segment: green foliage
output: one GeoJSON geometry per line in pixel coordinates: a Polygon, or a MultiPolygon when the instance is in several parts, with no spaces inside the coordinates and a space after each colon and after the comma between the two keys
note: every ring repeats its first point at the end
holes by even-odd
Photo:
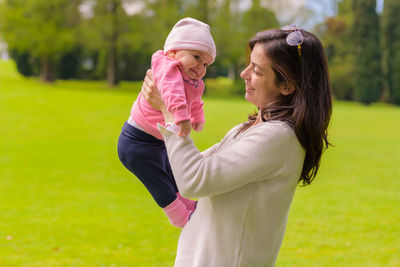
{"type": "MultiPolygon", "coordinates": [[[[126,170],[118,160],[116,149],[119,132],[140,87],[140,83],[122,82],[119,90],[109,90],[103,82],[83,81],[60,81],[51,85],[40,84],[34,79],[21,79],[12,63],[0,61],[0,122],[2,126],[0,133],[0,210],[2,217],[0,224],[0,266],[173,266],[180,230],[172,226],[141,183],[126,170]]],[[[324,155],[318,176],[311,186],[298,188],[291,207],[285,238],[278,259],[277,266],[309,266],[314,267],[349,266],[394,267],[400,265],[400,215],[398,211],[400,186],[398,160],[400,156],[400,109],[390,105],[363,106],[355,103],[335,102],[329,138],[335,146],[328,149],[324,155]]],[[[196,144],[201,151],[219,141],[229,129],[247,119],[247,114],[254,112],[254,107],[241,99],[226,98],[205,98],[206,124],[204,132],[192,133],[196,144]]],[[[230,80],[211,80],[218,89],[218,83],[229,86],[230,80]]]]}
{"type": "Polygon", "coordinates": [[[354,14],[354,18],[352,28],[351,40],[354,53],[354,75],[355,73],[354,89],[355,99],[365,104],[369,104],[378,101],[382,94],[382,83],[381,60],[379,33],[379,18],[376,12],[376,0],[352,0],[352,7],[354,14]]]}
{"type": "MultiPolygon", "coordinates": [[[[241,21],[239,22],[242,32],[239,38],[244,45],[243,46],[247,48],[242,50],[240,60],[240,65],[238,66],[236,80],[241,80],[239,75],[248,61],[248,55],[244,51],[248,52],[247,45],[248,42],[257,32],[269,29],[275,28],[279,28],[279,23],[274,13],[270,9],[260,6],[260,0],[253,0],[251,8],[243,12],[241,21]]],[[[239,86],[243,83],[240,82],[236,82],[239,86]]]]}
{"type": "Polygon", "coordinates": [[[149,34],[145,36],[147,46],[146,49],[148,49],[153,53],[157,50],[163,49],[164,43],[167,36],[169,32],[177,21],[183,17],[183,11],[180,7],[181,1],[173,0],[157,0],[155,1],[150,1],[147,7],[151,13],[151,16],[144,17],[144,22],[146,26],[145,31],[152,34],[149,34]]]}
{"type": "Polygon", "coordinates": [[[12,59],[15,61],[17,69],[23,76],[27,77],[34,76],[38,76],[40,71],[40,64],[39,60],[32,58],[29,53],[25,52],[26,53],[20,53],[15,50],[12,50],[10,54],[12,59]]]}
{"type": "Polygon", "coordinates": [[[222,76],[219,77],[205,80],[205,87],[207,88],[207,92],[206,97],[219,98],[243,98],[243,95],[245,91],[245,85],[243,80],[233,80],[226,77],[220,77],[222,76]]]}
{"type": "MultiPolygon", "coordinates": [[[[121,80],[142,80],[146,70],[150,67],[151,55],[157,50],[162,49],[166,36],[176,22],[183,17],[191,16],[209,24],[217,46],[217,59],[208,71],[207,77],[227,76],[236,82],[230,87],[231,93],[241,92],[240,72],[246,64],[248,56],[246,49],[248,40],[258,31],[280,26],[274,13],[266,7],[273,7],[275,11],[287,8],[287,4],[270,1],[252,0],[250,8],[246,10],[241,9],[241,0],[188,0],[159,0],[145,1],[123,0],[56,0],[52,1],[38,0],[2,0],[0,4],[0,35],[7,43],[21,73],[28,76],[41,74],[44,80],[77,78],[84,79],[107,79],[110,85],[115,86],[121,80]],[[130,4],[137,8],[132,14],[127,11],[130,4]],[[91,11],[86,15],[81,10],[83,5],[91,11]]],[[[382,36],[384,50],[379,49],[378,17],[375,11],[375,0],[338,0],[338,15],[328,19],[318,27],[318,34],[322,39],[328,56],[334,95],[340,99],[357,100],[367,104],[381,99],[399,104],[400,100],[400,63],[399,29],[396,22],[399,3],[394,0],[385,1],[382,36]],[[380,51],[383,51],[383,64],[385,93],[382,98],[382,79],[380,51]]]]}
{"type": "Polygon", "coordinates": [[[179,1],[181,5],[179,9],[184,11],[184,16],[192,17],[204,22],[208,24],[210,23],[210,16],[217,1],[213,0],[198,0],[196,1],[179,1]]]}
{"type": "Polygon", "coordinates": [[[48,1],[42,0],[6,0],[1,11],[3,16],[1,26],[1,31],[5,40],[8,44],[10,50],[14,50],[19,53],[26,53],[41,60],[43,78],[46,80],[51,80],[53,63],[60,59],[63,52],[72,49],[76,43],[76,31],[79,20],[77,5],[79,0],[60,0],[48,1]]]}
{"type": "Polygon", "coordinates": [[[279,27],[279,23],[274,13],[270,10],[260,5],[260,0],[253,0],[252,3],[253,3],[251,7],[243,13],[243,18],[241,21],[241,28],[243,28],[243,32],[242,39],[247,43],[248,40],[253,37],[256,33],[260,31],[279,27]]]}
{"type": "Polygon", "coordinates": [[[354,77],[354,54],[352,48],[348,45],[351,41],[351,26],[353,22],[352,0],[344,0],[337,3],[338,14],[336,16],[327,18],[324,22],[316,27],[315,31],[322,40],[328,60],[332,89],[334,95],[336,99],[347,100],[354,100],[354,86],[355,82],[354,77]]]}
{"type": "Polygon", "coordinates": [[[278,22],[273,12],[261,5],[259,0],[254,0],[250,9],[246,10],[239,9],[240,0],[226,0],[222,1],[208,0],[191,1],[175,0],[136,1],[128,0],[57,0],[49,2],[42,0],[7,0],[0,7],[0,18],[1,30],[10,49],[25,55],[32,61],[39,59],[42,64],[42,76],[66,79],[77,77],[94,79],[108,77],[109,85],[117,85],[119,80],[141,80],[145,71],[149,67],[152,53],[163,48],[164,41],[172,27],[182,17],[191,16],[209,24],[217,46],[217,60],[209,69],[208,77],[215,77],[225,75],[237,80],[247,58],[246,51],[247,42],[257,31],[278,26],[278,22]],[[133,13],[128,13],[129,5],[137,7],[133,13]],[[56,73],[48,73],[55,69],[56,73]],[[89,12],[80,11],[84,9],[89,12]]]}
{"type": "Polygon", "coordinates": [[[82,53],[82,49],[78,47],[77,47],[71,51],[67,52],[65,51],[60,59],[57,63],[57,76],[61,79],[65,79],[78,78],[82,70],[81,68],[82,64],[80,64],[81,62],[82,53]]]}
{"type": "Polygon", "coordinates": [[[395,0],[384,1],[383,15],[379,18],[375,10],[375,0],[340,0],[338,4],[338,14],[327,19],[317,27],[316,31],[322,39],[328,59],[334,96],[339,99],[356,100],[366,104],[380,100],[400,105],[400,42],[400,30],[397,22],[400,9],[400,2],[395,0]],[[381,25],[379,34],[379,23],[381,25]]]}
{"type": "Polygon", "coordinates": [[[330,73],[333,93],[335,97],[339,99],[350,100],[354,100],[354,94],[353,90],[354,84],[354,56],[348,45],[350,37],[350,26],[347,17],[348,10],[342,10],[343,13],[339,13],[337,17],[328,18],[320,27],[324,27],[322,31],[323,42],[328,59],[330,73]]]}
{"type": "Polygon", "coordinates": [[[214,39],[216,44],[217,52],[216,64],[225,67],[226,71],[230,78],[235,79],[237,76],[237,69],[239,64],[239,60],[245,50],[245,42],[240,38],[240,34],[238,16],[237,11],[231,8],[231,0],[227,0],[222,2],[216,9],[216,17],[214,22],[212,26],[214,39]]]}
{"type": "Polygon", "coordinates": [[[23,52],[30,52],[33,56],[42,57],[58,58],[60,52],[72,47],[74,43],[74,33],[73,28],[74,24],[70,20],[71,14],[66,12],[74,1],[64,1],[60,0],[51,2],[36,0],[31,1],[12,1],[12,4],[6,5],[5,15],[3,29],[5,39],[11,48],[23,52]]]}
{"type": "Polygon", "coordinates": [[[345,21],[347,25],[351,25],[353,24],[354,16],[352,9],[353,0],[340,0],[342,1],[338,1],[338,5],[337,7],[338,11],[338,15],[345,21]]]}
{"type": "Polygon", "coordinates": [[[385,86],[388,100],[393,103],[400,105],[400,26],[398,22],[398,18],[400,13],[400,2],[396,0],[384,0],[384,8],[382,16],[382,40],[383,62],[385,74],[386,82],[385,86]]]}
{"type": "Polygon", "coordinates": [[[121,0],[96,0],[93,10],[94,14],[93,18],[89,19],[86,25],[87,27],[84,33],[91,33],[91,39],[85,39],[86,41],[87,47],[94,47],[101,51],[105,51],[107,66],[106,70],[108,83],[111,86],[115,86],[119,84],[118,62],[118,53],[119,49],[118,44],[121,37],[123,21],[126,20],[127,15],[123,9],[121,0]],[[93,43],[93,38],[96,43],[93,43]],[[92,42],[92,45],[87,44],[92,42]]]}
{"type": "Polygon", "coordinates": [[[354,84],[353,64],[352,60],[346,59],[348,60],[344,60],[330,63],[330,75],[332,88],[335,98],[343,100],[354,100],[354,94],[353,90],[354,84]]]}
{"type": "Polygon", "coordinates": [[[234,0],[227,0],[222,2],[216,9],[216,15],[212,25],[213,33],[217,48],[217,55],[216,64],[224,66],[229,77],[235,80],[238,80],[240,76],[240,72],[246,63],[247,57],[246,52],[248,40],[258,31],[276,27],[279,25],[274,13],[268,9],[260,6],[260,1],[254,0],[250,9],[241,12],[238,8],[232,8],[232,6],[237,7],[240,1],[234,0]]]}
{"type": "Polygon", "coordinates": [[[57,59],[62,51],[73,47],[74,43],[74,28],[77,22],[71,21],[74,16],[71,11],[71,5],[77,5],[76,1],[59,0],[50,2],[42,0],[29,0],[25,1],[6,1],[7,5],[5,6],[3,31],[4,37],[10,48],[22,52],[29,52],[33,55],[39,57],[48,57],[53,59],[57,59]]]}

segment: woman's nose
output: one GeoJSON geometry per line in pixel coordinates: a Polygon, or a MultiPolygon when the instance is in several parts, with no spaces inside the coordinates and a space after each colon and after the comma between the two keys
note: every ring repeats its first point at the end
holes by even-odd
{"type": "Polygon", "coordinates": [[[247,76],[248,78],[248,71],[249,67],[245,68],[241,73],[240,76],[242,79],[246,79],[247,76]]]}

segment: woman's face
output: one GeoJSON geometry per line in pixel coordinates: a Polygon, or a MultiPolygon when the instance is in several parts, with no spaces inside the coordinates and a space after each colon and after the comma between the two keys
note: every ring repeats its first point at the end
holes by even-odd
{"type": "Polygon", "coordinates": [[[250,63],[248,67],[242,71],[240,76],[245,80],[246,86],[246,92],[245,96],[246,100],[254,104],[259,108],[264,108],[275,98],[281,94],[280,89],[275,84],[275,74],[271,66],[270,62],[264,51],[262,43],[256,43],[251,53],[250,58],[250,63]]]}

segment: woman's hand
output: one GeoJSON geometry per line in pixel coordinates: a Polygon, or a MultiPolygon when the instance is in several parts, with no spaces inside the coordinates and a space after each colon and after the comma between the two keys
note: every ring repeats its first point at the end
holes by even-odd
{"type": "Polygon", "coordinates": [[[179,136],[185,136],[189,134],[190,134],[191,128],[191,124],[190,120],[185,120],[187,121],[182,121],[178,123],[178,125],[180,129],[178,133],[179,136]]]}
{"type": "Polygon", "coordinates": [[[154,81],[153,75],[151,69],[150,69],[146,71],[146,76],[142,85],[141,91],[142,95],[154,109],[159,110],[163,113],[164,119],[166,123],[169,122],[174,122],[174,119],[173,114],[168,111],[159,91],[158,90],[154,81]]]}
{"type": "Polygon", "coordinates": [[[149,103],[154,109],[162,111],[163,108],[165,108],[165,104],[162,99],[161,95],[157,88],[153,78],[153,75],[151,69],[150,69],[146,71],[146,76],[142,85],[141,92],[143,96],[149,103]]]}

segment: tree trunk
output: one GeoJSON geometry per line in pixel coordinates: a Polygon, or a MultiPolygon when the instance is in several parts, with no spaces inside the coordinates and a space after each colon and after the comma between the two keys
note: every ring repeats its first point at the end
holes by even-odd
{"type": "Polygon", "coordinates": [[[45,57],[42,59],[41,66],[41,79],[43,82],[50,83],[54,82],[55,79],[54,74],[54,66],[53,62],[49,58],[45,57]]]}
{"type": "Polygon", "coordinates": [[[107,59],[107,77],[108,85],[112,87],[117,86],[119,82],[117,76],[116,57],[116,53],[115,44],[111,44],[111,46],[109,49],[107,59]]]}
{"type": "Polygon", "coordinates": [[[234,61],[233,60],[229,66],[228,73],[228,78],[232,80],[236,80],[237,76],[236,75],[236,65],[234,61]]]}
{"type": "Polygon", "coordinates": [[[353,51],[355,58],[354,70],[355,76],[355,87],[354,85],[355,100],[367,105],[380,100],[382,93],[382,85],[383,81],[382,77],[381,54],[381,50],[379,44],[379,17],[376,11],[376,1],[352,0],[352,9],[354,13],[354,21],[353,21],[351,38],[353,51]]]}
{"type": "Polygon", "coordinates": [[[385,76],[384,83],[386,101],[400,106],[400,64],[399,60],[400,56],[400,52],[398,48],[400,45],[400,27],[397,22],[398,16],[400,9],[400,3],[396,0],[384,0],[384,7],[382,15],[382,40],[383,68],[385,76]]]}
{"type": "Polygon", "coordinates": [[[109,47],[107,59],[107,75],[108,85],[114,87],[118,85],[119,83],[117,72],[118,72],[117,65],[117,61],[116,44],[118,36],[116,22],[117,24],[117,9],[119,2],[117,1],[112,1],[111,13],[112,21],[112,29],[109,47]]]}

